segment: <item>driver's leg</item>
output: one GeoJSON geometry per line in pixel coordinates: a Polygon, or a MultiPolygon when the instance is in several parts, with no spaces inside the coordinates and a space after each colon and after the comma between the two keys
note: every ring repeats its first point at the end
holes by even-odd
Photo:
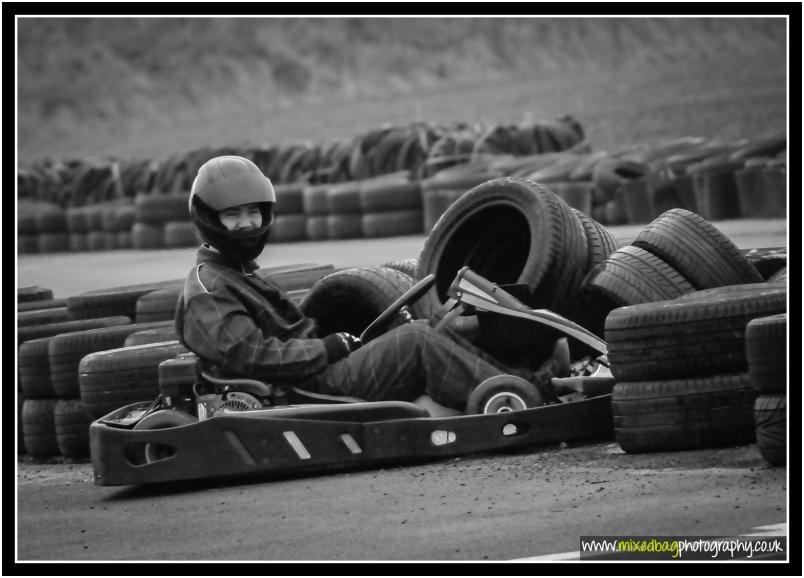
{"type": "Polygon", "coordinates": [[[491,359],[468,350],[448,336],[421,323],[411,323],[389,331],[328,368],[316,377],[314,384],[304,384],[323,393],[353,396],[371,401],[390,400],[411,401],[426,393],[438,404],[462,411],[472,389],[486,378],[506,373],[513,373],[534,382],[534,377],[540,383],[549,381],[553,374],[548,372],[536,377],[532,371],[526,375],[520,371],[494,363],[491,359]]]}

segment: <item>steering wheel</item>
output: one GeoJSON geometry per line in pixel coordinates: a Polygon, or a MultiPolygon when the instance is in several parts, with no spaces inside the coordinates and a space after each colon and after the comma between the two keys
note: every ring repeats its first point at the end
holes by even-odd
{"type": "MultiPolygon", "coordinates": [[[[360,338],[361,343],[364,344],[384,333],[390,323],[400,314],[404,315],[403,310],[424,295],[436,282],[436,278],[434,274],[429,274],[415,284],[389,306],[361,333],[360,338]]],[[[412,320],[408,312],[407,319],[412,320]]]]}

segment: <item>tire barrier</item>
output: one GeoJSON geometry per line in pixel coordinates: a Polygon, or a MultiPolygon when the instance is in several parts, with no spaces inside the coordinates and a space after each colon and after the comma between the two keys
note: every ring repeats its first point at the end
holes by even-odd
{"type": "Polygon", "coordinates": [[[675,269],[660,258],[638,247],[626,246],[615,251],[585,279],[584,287],[606,298],[617,307],[660,301],[671,300],[696,289],[675,269]]]}
{"type": "Polygon", "coordinates": [[[787,389],[787,355],[786,351],[787,337],[787,313],[753,319],[746,324],[745,337],[745,348],[748,365],[748,372],[753,386],[760,394],[779,393],[785,393],[787,389]]]}
{"type": "Polygon", "coordinates": [[[89,428],[92,418],[87,412],[80,399],[60,399],[56,403],[53,411],[54,415],[54,426],[57,446],[60,454],[64,457],[75,459],[90,457],[89,428]]]}
{"type": "Polygon", "coordinates": [[[181,289],[185,283],[183,279],[173,280],[87,291],[71,297],[67,298],[67,308],[76,319],[88,319],[116,315],[125,315],[133,319],[136,318],[137,301],[143,296],[154,291],[164,289],[181,289]]]}
{"type": "Polygon", "coordinates": [[[25,399],[23,403],[22,412],[20,417],[22,426],[23,441],[27,454],[36,457],[47,457],[59,455],[59,450],[55,427],[54,412],[58,399],[25,399]]]}
{"type": "Polygon", "coordinates": [[[82,358],[78,369],[80,396],[86,410],[92,418],[96,419],[115,409],[127,404],[152,399],[159,393],[158,380],[158,364],[188,350],[177,341],[171,341],[114,349],[93,353],[82,358]]]}
{"type": "Polygon", "coordinates": [[[25,303],[37,301],[53,300],[53,293],[51,289],[38,286],[29,286],[25,287],[17,288],[17,299],[18,303],[25,303]]]}
{"type": "Polygon", "coordinates": [[[63,333],[105,327],[109,327],[130,324],[132,318],[128,316],[116,315],[104,317],[97,317],[85,319],[77,319],[69,321],[24,327],[19,328],[17,334],[19,343],[23,343],[27,341],[40,338],[53,336],[63,333]]]}
{"type": "MultiPolygon", "coordinates": [[[[17,310],[19,313],[33,311],[40,311],[50,309],[58,309],[56,308],[66,307],[66,299],[61,298],[57,299],[48,298],[32,301],[23,301],[19,300],[19,292],[18,294],[18,299],[17,310]]],[[[53,295],[51,291],[47,289],[49,295],[53,295]]]]}
{"type": "Polygon", "coordinates": [[[728,238],[704,218],[694,213],[681,209],[672,209],[659,216],[639,233],[632,244],[648,251],[660,257],[687,278],[697,290],[722,286],[758,282],[764,281],[761,276],[728,238]]]}
{"type": "Polygon", "coordinates": [[[51,382],[55,397],[66,399],[78,398],[80,394],[78,378],[78,368],[82,358],[89,354],[101,351],[123,347],[126,339],[130,334],[140,331],[165,327],[163,322],[153,322],[151,323],[139,323],[107,328],[103,328],[59,334],[51,338],[48,345],[48,358],[51,382]]]}
{"type": "Polygon", "coordinates": [[[746,374],[729,374],[717,376],[660,381],[616,383],[612,396],[612,410],[616,440],[623,450],[629,453],[684,450],[752,443],[755,439],[753,407],[756,394],[750,385],[750,381],[746,374]]]}
{"type": "Polygon", "coordinates": [[[787,289],[777,284],[760,283],[689,293],[676,299],[617,308],[608,315],[605,325],[605,332],[612,372],[616,379],[623,382],[656,379],[673,379],[749,371],[745,348],[746,325],[753,319],[786,312],[787,289]]]}
{"type": "Polygon", "coordinates": [[[763,458],[772,466],[781,466],[786,465],[787,428],[786,411],[786,394],[782,393],[758,395],[754,405],[754,417],[757,447],[763,458]]]}

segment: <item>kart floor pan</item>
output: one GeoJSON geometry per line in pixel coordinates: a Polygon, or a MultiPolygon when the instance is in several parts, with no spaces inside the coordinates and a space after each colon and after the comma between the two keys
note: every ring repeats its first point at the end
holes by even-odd
{"type": "Polygon", "coordinates": [[[308,415],[278,410],[254,410],[219,416],[187,425],[157,430],[135,430],[114,427],[101,422],[112,414],[93,422],[90,427],[90,444],[95,484],[100,486],[133,485],[229,476],[284,474],[298,472],[310,472],[424,459],[444,458],[473,453],[552,444],[583,439],[613,439],[611,393],[583,400],[505,413],[434,418],[430,417],[403,417],[406,402],[378,402],[361,404],[366,408],[337,408],[308,415]],[[144,458],[147,443],[157,459],[147,462],[144,458]]]}

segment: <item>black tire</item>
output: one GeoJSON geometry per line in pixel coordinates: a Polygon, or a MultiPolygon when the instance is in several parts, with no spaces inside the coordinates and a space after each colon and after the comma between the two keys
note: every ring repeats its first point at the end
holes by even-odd
{"type": "Polygon", "coordinates": [[[54,409],[59,400],[55,399],[24,399],[21,418],[23,434],[23,441],[28,454],[35,457],[47,457],[60,455],[55,429],[54,416],[54,409]]]}
{"type": "Polygon", "coordinates": [[[757,290],[734,291],[729,294],[715,292],[702,296],[690,293],[674,300],[641,304],[613,309],[606,319],[605,333],[611,370],[616,379],[622,382],[703,376],[748,371],[744,342],[746,325],[750,320],[786,311],[787,294],[784,288],[764,283],[757,290]]]}
{"type": "Polygon", "coordinates": [[[471,392],[467,401],[466,414],[479,414],[500,413],[523,410],[544,405],[545,401],[535,386],[523,378],[511,375],[498,375],[489,378],[480,383],[471,392]]]}
{"type": "Polygon", "coordinates": [[[592,178],[595,188],[608,200],[614,199],[616,194],[624,185],[627,181],[645,177],[649,171],[649,167],[643,163],[638,162],[625,159],[609,158],[596,163],[592,176],[592,178]]]}
{"type": "Polygon", "coordinates": [[[704,289],[722,286],[759,282],[763,281],[762,277],[731,241],[709,222],[694,213],[681,209],[672,209],[659,216],[638,234],[633,244],[659,256],[681,273],[698,289],[704,289]]]}
{"type": "Polygon", "coordinates": [[[78,376],[78,367],[83,357],[92,353],[124,347],[127,337],[135,332],[152,329],[163,328],[163,322],[141,323],[61,334],[49,339],[48,353],[51,381],[55,396],[64,399],[80,398],[80,390],[78,376]]]}
{"type": "Polygon", "coordinates": [[[49,208],[37,213],[36,217],[38,224],[38,231],[45,234],[58,233],[63,233],[67,232],[67,223],[65,211],[59,208],[49,208]]]}
{"type": "Polygon", "coordinates": [[[87,234],[87,250],[92,251],[102,251],[106,250],[106,234],[101,231],[92,231],[87,234]]]}
{"type": "Polygon", "coordinates": [[[625,452],[634,453],[683,450],[752,443],[755,438],[753,418],[753,406],[756,395],[746,374],[730,374],[704,378],[699,377],[684,380],[617,383],[612,391],[612,408],[616,440],[625,452]]]}
{"type": "Polygon", "coordinates": [[[477,273],[497,284],[525,283],[531,292],[535,306],[548,308],[561,314],[570,314],[580,291],[587,261],[586,236],[582,225],[566,203],[538,184],[524,179],[501,178],[485,182],[466,193],[447,209],[428,236],[419,258],[420,277],[434,273],[438,281],[427,297],[437,307],[446,300],[446,291],[461,267],[468,266],[477,273]],[[499,233],[503,230],[507,232],[503,237],[499,233]]]}
{"type": "Polygon", "coordinates": [[[133,225],[131,230],[133,247],[137,249],[159,249],[165,247],[164,229],[164,225],[156,225],[138,222],[133,225]]]}
{"type": "Polygon", "coordinates": [[[322,185],[310,185],[304,188],[302,195],[304,212],[308,217],[319,216],[324,216],[328,214],[329,210],[328,191],[331,185],[326,184],[322,185]]]}
{"type": "Polygon", "coordinates": [[[61,307],[19,312],[17,316],[17,327],[27,327],[37,325],[42,325],[52,323],[57,323],[72,320],[71,316],[66,306],[61,307]]]}
{"type": "Polygon", "coordinates": [[[170,341],[174,341],[179,340],[174,321],[163,322],[160,327],[146,330],[138,331],[127,336],[125,341],[122,347],[127,347],[170,341]]]}
{"type": "Polygon", "coordinates": [[[362,215],[358,213],[354,214],[336,214],[327,216],[327,238],[332,239],[357,239],[363,237],[362,222],[362,215]]]}
{"type": "Polygon", "coordinates": [[[660,258],[638,247],[626,246],[615,251],[587,277],[584,284],[585,288],[603,295],[618,307],[673,299],[681,295],[695,291],[694,287],[678,272],[660,258]]]}
{"type": "Polygon", "coordinates": [[[787,313],[781,313],[776,315],[754,319],[748,322],[745,333],[745,347],[748,364],[749,374],[756,390],[762,393],[785,393],[787,389],[787,313]]]}
{"type": "Polygon", "coordinates": [[[18,312],[22,312],[35,311],[47,309],[55,309],[63,307],[66,307],[66,299],[62,298],[60,299],[52,299],[24,302],[18,302],[17,309],[18,312]]]}
{"type": "Polygon", "coordinates": [[[118,249],[129,249],[133,248],[133,242],[131,230],[126,231],[121,231],[116,234],[116,244],[118,249]]]}
{"type": "Polygon", "coordinates": [[[84,407],[80,399],[70,399],[68,400],[59,400],[54,407],[54,422],[57,445],[62,456],[69,458],[84,458],[90,456],[89,429],[92,419],[84,407]]]}
{"type": "Polygon", "coordinates": [[[17,240],[18,242],[17,248],[18,254],[35,254],[39,252],[38,238],[38,234],[18,234],[17,240]]]}
{"type": "Polygon", "coordinates": [[[303,193],[306,184],[301,181],[296,183],[281,183],[273,185],[277,201],[274,207],[274,216],[295,215],[304,214],[303,193]]]}
{"type": "Polygon", "coordinates": [[[418,273],[418,259],[414,258],[410,258],[408,259],[393,261],[382,264],[381,267],[384,267],[398,270],[410,276],[415,280],[419,280],[418,273]]]}
{"type": "Polygon", "coordinates": [[[90,319],[79,319],[75,320],[49,324],[18,328],[18,338],[20,344],[30,340],[35,339],[54,336],[63,333],[106,327],[110,327],[131,324],[131,317],[118,315],[118,316],[99,317],[90,319]]]}
{"type": "Polygon", "coordinates": [[[306,237],[311,240],[326,240],[329,238],[328,217],[325,215],[315,215],[313,216],[308,216],[305,223],[306,237]]]}
{"type": "Polygon", "coordinates": [[[279,215],[274,217],[270,235],[271,242],[278,243],[302,241],[307,239],[307,216],[303,214],[291,214],[287,215],[279,215]]]}
{"type": "Polygon", "coordinates": [[[145,294],[138,298],[136,302],[135,319],[137,323],[143,323],[174,320],[174,318],[179,297],[184,290],[180,287],[160,289],[145,294]]]}
{"type": "Polygon", "coordinates": [[[136,319],[136,308],[138,300],[145,295],[154,291],[165,289],[183,289],[183,280],[177,280],[125,286],[89,291],[67,298],[67,308],[75,318],[84,319],[114,315],[125,315],[136,319]]]}
{"type": "Polygon", "coordinates": [[[361,211],[366,214],[408,211],[421,211],[422,205],[422,189],[419,181],[395,181],[388,179],[371,179],[359,184],[359,199],[361,211]]]}
{"type": "Polygon", "coordinates": [[[88,233],[70,233],[69,238],[69,250],[72,252],[84,252],[89,251],[88,233]]]}
{"type": "Polygon", "coordinates": [[[339,183],[331,186],[327,191],[328,213],[331,215],[352,215],[361,213],[359,181],[351,181],[344,183],[339,183]]]}
{"type": "Polygon", "coordinates": [[[70,238],[69,233],[63,232],[57,232],[55,233],[41,233],[38,237],[38,252],[43,254],[69,251],[70,238]]]}
{"type": "Polygon", "coordinates": [[[67,229],[70,233],[85,234],[89,231],[85,207],[71,207],[66,210],[65,214],[67,229]]]}
{"type": "Polygon", "coordinates": [[[185,221],[189,218],[188,193],[182,193],[172,194],[140,194],[136,196],[134,203],[137,222],[152,225],[161,226],[168,222],[175,221],[185,221]]]}
{"type": "Polygon", "coordinates": [[[587,246],[587,264],[585,270],[587,274],[596,267],[601,264],[618,248],[618,244],[614,237],[605,227],[585,213],[575,208],[571,208],[572,212],[578,219],[581,223],[586,234],[587,246]]]}
{"type": "MultiPolygon", "coordinates": [[[[343,330],[357,336],[397,299],[415,284],[412,278],[398,270],[382,267],[348,268],[328,275],[315,284],[301,303],[301,309],[305,315],[317,319],[320,337],[343,330]]],[[[429,318],[429,310],[423,309],[421,300],[410,307],[414,318],[429,318]]],[[[393,327],[403,324],[401,319],[388,327],[393,327]]]]}
{"type": "Polygon", "coordinates": [[[53,293],[51,289],[38,286],[29,286],[25,287],[17,288],[17,299],[18,303],[25,303],[35,301],[39,301],[52,300],[54,297],[53,293]]]}
{"type": "Polygon", "coordinates": [[[18,351],[18,366],[19,384],[23,397],[27,399],[43,399],[56,397],[51,380],[49,364],[49,343],[52,337],[45,337],[27,341],[21,344],[18,351]]]}
{"type": "Polygon", "coordinates": [[[202,239],[196,227],[192,222],[182,221],[171,221],[164,224],[164,240],[165,246],[169,248],[190,247],[201,245],[202,239]]]}
{"type": "Polygon", "coordinates": [[[757,446],[762,456],[771,466],[782,466],[787,463],[786,454],[787,436],[786,403],[786,394],[768,394],[766,395],[759,395],[756,399],[754,407],[754,417],[757,446]]]}
{"type": "Polygon", "coordinates": [[[449,189],[436,189],[432,190],[425,190],[423,194],[423,220],[424,230],[427,234],[432,230],[438,220],[450,206],[462,196],[466,191],[462,189],[451,190],[449,189]]]}
{"type": "Polygon", "coordinates": [[[365,238],[373,238],[401,236],[421,234],[423,230],[423,217],[421,209],[410,209],[376,213],[366,213],[361,216],[361,229],[365,238]]]}
{"type": "Polygon", "coordinates": [[[159,393],[158,376],[158,364],[181,353],[188,353],[187,349],[177,341],[172,341],[131,347],[127,347],[89,354],[82,359],[78,369],[81,399],[92,418],[96,419],[126,404],[152,399],[159,393]]]}
{"type": "Polygon", "coordinates": [[[571,207],[585,214],[591,213],[592,209],[592,196],[593,184],[590,182],[555,182],[547,184],[547,187],[564,201],[571,207]]]}

